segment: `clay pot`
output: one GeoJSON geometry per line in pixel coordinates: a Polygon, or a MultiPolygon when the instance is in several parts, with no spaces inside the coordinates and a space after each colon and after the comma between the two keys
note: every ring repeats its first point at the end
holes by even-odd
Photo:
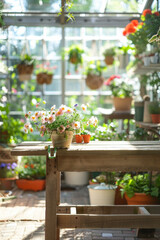
{"type": "Polygon", "coordinates": [[[116,111],[130,111],[131,107],[132,98],[130,97],[123,98],[115,97],[113,99],[113,104],[116,111]]]}
{"type": "Polygon", "coordinates": [[[47,84],[51,84],[52,80],[53,74],[41,73],[40,73],[36,75],[36,79],[38,84],[42,84],[46,83],[47,84]]]}
{"type": "Polygon", "coordinates": [[[19,189],[25,190],[40,191],[45,189],[45,180],[43,179],[30,180],[26,179],[18,179],[17,181],[16,179],[16,184],[19,189]]]}
{"type": "Polygon", "coordinates": [[[85,80],[86,81],[86,85],[91,89],[94,90],[98,89],[102,86],[104,82],[104,78],[102,76],[98,76],[94,74],[88,74],[85,80]]]}
{"type": "Polygon", "coordinates": [[[56,134],[58,133],[55,131],[53,131],[51,135],[51,139],[52,141],[53,147],[60,148],[69,148],[71,144],[73,136],[73,131],[66,131],[60,134],[56,134]]]}
{"type": "Polygon", "coordinates": [[[83,139],[83,136],[81,135],[75,135],[76,143],[82,143],[83,139]]]}
{"type": "Polygon", "coordinates": [[[90,141],[90,139],[91,135],[87,134],[89,135],[83,135],[84,144],[85,143],[89,143],[90,141]]]}
{"type": "Polygon", "coordinates": [[[105,60],[106,65],[112,65],[114,61],[114,57],[112,56],[105,56],[104,62],[105,60]]]}
{"type": "Polygon", "coordinates": [[[151,114],[152,123],[160,123],[160,114],[151,114]]]}
{"type": "Polygon", "coordinates": [[[20,82],[21,81],[27,81],[31,79],[32,71],[33,73],[34,65],[32,64],[33,65],[19,64],[18,64],[17,68],[20,82]]]}
{"type": "Polygon", "coordinates": [[[126,198],[128,206],[129,205],[154,205],[159,204],[159,202],[158,198],[154,197],[150,196],[152,195],[147,195],[144,193],[135,193],[133,197],[129,198],[126,193],[125,195],[125,199],[126,198]]]}

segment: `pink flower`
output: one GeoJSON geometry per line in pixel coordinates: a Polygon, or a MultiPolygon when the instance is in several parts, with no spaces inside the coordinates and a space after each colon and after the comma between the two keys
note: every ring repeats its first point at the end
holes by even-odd
{"type": "Polygon", "coordinates": [[[120,76],[118,75],[113,75],[109,78],[108,78],[106,82],[104,82],[104,85],[109,86],[111,81],[112,81],[116,78],[120,78],[120,76]]]}
{"type": "Polygon", "coordinates": [[[57,128],[57,130],[59,133],[63,133],[65,130],[65,128],[62,124],[61,126],[57,128]]]}
{"type": "Polygon", "coordinates": [[[58,116],[63,115],[63,111],[60,109],[56,112],[56,116],[58,116]]]}
{"type": "Polygon", "coordinates": [[[66,113],[73,113],[73,110],[72,109],[68,107],[66,110],[66,113]]]}
{"type": "Polygon", "coordinates": [[[40,131],[45,132],[46,128],[45,125],[43,125],[40,127],[40,131]]]}
{"type": "Polygon", "coordinates": [[[12,92],[15,93],[17,93],[17,90],[14,88],[12,88],[12,92]]]}
{"type": "Polygon", "coordinates": [[[51,112],[53,112],[54,111],[56,106],[54,104],[51,108],[51,112]]]}
{"type": "Polygon", "coordinates": [[[55,121],[55,117],[53,115],[49,115],[51,116],[48,116],[48,123],[53,123],[55,121]]]}
{"type": "Polygon", "coordinates": [[[26,123],[24,126],[25,129],[29,129],[30,127],[30,123],[26,123]]]}
{"type": "Polygon", "coordinates": [[[40,104],[41,103],[37,103],[36,106],[36,108],[38,108],[40,104]]]}

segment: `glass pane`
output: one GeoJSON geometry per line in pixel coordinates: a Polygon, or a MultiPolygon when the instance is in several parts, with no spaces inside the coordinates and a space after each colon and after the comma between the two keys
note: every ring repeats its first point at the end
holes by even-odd
{"type": "Polygon", "coordinates": [[[52,82],[52,83],[48,85],[46,83],[46,89],[44,90],[49,91],[60,91],[61,89],[61,80],[59,79],[55,79],[53,75],[52,82]]]}
{"type": "Polygon", "coordinates": [[[31,40],[28,42],[29,48],[29,52],[33,55],[42,57],[43,55],[43,50],[42,41],[40,40],[31,40]]]}
{"type": "Polygon", "coordinates": [[[94,35],[99,36],[100,32],[100,28],[85,28],[85,32],[86,36],[96,36],[94,35]]]}
{"type": "Polygon", "coordinates": [[[102,36],[115,36],[116,34],[117,29],[115,28],[102,28],[102,36]]]}
{"type": "Polygon", "coordinates": [[[26,45],[26,44],[24,40],[10,40],[10,49],[9,47],[10,51],[9,52],[10,56],[19,56],[23,54],[24,51],[25,53],[26,45]]]}
{"type": "Polygon", "coordinates": [[[61,104],[61,96],[52,96],[54,95],[50,96],[50,95],[47,96],[48,95],[44,96],[44,99],[46,102],[45,108],[48,109],[52,107],[54,105],[56,105],[57,109],[61,104]]]}
{"type": "Polygon", "coordinates": [[[41,36],[43,33],[43,28],[41,27],[27,27],[26,30],[26,35],[29,36],[35,36],[33,37],[37,36],[41,36]]]}
{"type": "Polygon", "coordinates": [[[65,34],[67,37],[76,36],[80,36],[81,30],[81,28],[65,28],[65,34]]]}
{"type": "Polygon", "coordinates": [[[66,40],[66,48],[69,47],[74,44],[75,45],[82,45],[82,41],[80,40],[66,40]]]}
{"type": "Polygon", "coordinates": [[[6,47],[7,42],[3,40],[0,40],[0,57],[2,58],[6,58],[7,56],[7,45],[6,47]]]}
{"type": "Polygon", "coordinates": [[[45,35],[49,37],[51,36],[52,38],[53,36],[60,37],[61,39],[62,33],[62,29],[61,28],[49,27],[47,28],[45,28],[45,35]]]}
{"type": "Polygon", "coordinates": [[[79,92],[81,89],[81,81],[83,80],[79,79],[66,79],[65,85],[65,89],[66,91],[70,91],[79,92]]]}
{"type": "Polygon", "coordinates": [[[91,58],[91,56],[95,57],[100,55],[99,48],[99,41],[97,40],[98,41],[94,40],[88,40],[87,42],[86,40],[86,45],[88,52],[88,54],[91,58]]]}
{"type": "Polygon", "coordinates": [[[53,40],[55,41],[51,40],[53,41],[48,41],[44,42],[44,46],[46,47],[45,50],[45,57],[50,58],[54,58],[54,56],[57,56],[61,55],[61,40],[57,39],[53,40]]]}
{"type": "Polygon", "coordinates": [[[19,36],[24,37],[26,32],[26,28],[24,27],[20,27],[12,26],[10,27],[9,28],[9,37],[12,38],[17,38],[19,36]]]}

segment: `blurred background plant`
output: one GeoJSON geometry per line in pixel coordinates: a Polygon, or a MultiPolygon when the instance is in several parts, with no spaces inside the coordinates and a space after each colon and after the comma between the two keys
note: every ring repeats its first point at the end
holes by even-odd
{"type": "Polygon", "coordinates": [[[17,176],[17,163],[13,162],[14,163],[0,163],[0,178],[12,178],[17,176]]]}

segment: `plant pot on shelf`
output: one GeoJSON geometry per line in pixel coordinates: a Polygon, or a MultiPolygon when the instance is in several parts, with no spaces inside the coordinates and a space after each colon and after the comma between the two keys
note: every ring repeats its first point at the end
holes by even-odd
{"type": "Polygon", "coordinates": [[[91,135],[89,134],[85,134],[84,133],[83,138],[84,143],[89,143],[90,141],[91,135]]]}
{"type": "Polygon", "coordinates": [[[122,188],[119,186],[116,188],[115,201],[115,205],[127,205],[127,201],[124,194],[123,196],[124,197],[122,197],[120,189],[122,188]]]}
{"type": "Polygon", "coordinates": [[[150,196],[152,195],[147,195],[144,193],[135,193],[133,197],[129,198],[125,192],[125,197],[128,205],[155,205],[160,203],[159,199],[155,197],[150,196]]]}
{"type": "Polygon", "coordinates": [[[62,133],[58,134],[56,131],[52,131],[51,135],[51,139],[52,141],[53,147],[60,148],[69,148],[71,144],[73,136],[73,131],[66,131],[62,133]]]}
{"type": "Polygon", "coordinates": [[[106,65],[112,65],[114,61],[114,57],[112,56],[105,56],[104,62],[105,60],[106,65]]]}
{"type": "Polygon", "coordinates": [[[19,64],[18,64],[17,68],[20,82],[21,81],[27,81],[31,79],[32,71],[33,73],[34,65],[32,64],[33,65],[19,64]]]}
{"type": "Polygon", "coordinates": [[[128,54],[122,54],[118,56],[119,64],[119,69],[125,69],[127,66],[129,62],[130,55],[128,54]]]}
{"type": "Polygon", "coordinates": [[[87,186],[89,191],[90,204],[93,205],[105,206],[106,205],[114,205],[115,201],[115,198],[116,186],[112,185],[107,185],[104,183],[100,183],[102,184],[97,184],[89,185],[87,186]]]}
{"type": "Polygon", "coordinates": [[[113,104],[116,111],[130,111],[131,107],[132,99],[132,97],[128,97],[124,98],[114,97],[113,100],[113,104]]]}
{"type": "Polygon", "coordinates": [[[144,111],[143,122],[147,123],[151,123],[152,122],[151,115],[149,112],[149,105],[152,103],[149,101],[145,101],[144,104],[144,111]]]}
{"type": "Polygon", "coordinates": [[[100,76],[93,74],[88,74],[85,80],[86,81],[86,85],[91,89],[94,90],[98,89],[102,86],[104,82],[104,78],[101,76],[100,76]]]}
{"type": "Polygon", "coordinates": [[[75,135],[76,143],[82,143],[83,139],[83,136],[81,135],[75,135]]]}
{"type": "Polygon", "coordinates": [[[11,177],[13,178],[0,178],[0,190],[11,190],[15,187],[16,183],[16,177],[11,177]]]}
{"type": "Polygon", "coordinates": [[[83,186],[88,184],[89,174],[88,172],[64,172],[65,179],[65,183],[70,186],[83,186]]]}
{"type": "Polygon", "coordinates": [[[47,84],[51,84],[53,76],[53,74],[41,73],[40,73],[36,75],[36,79],[38,84],[42,84],[46,83],[47,84]]]}
{"type": "Polygon", "coordinates": [[[144,102],[142,101],[136,101],[134,102],[135,114],[135,121],[138,121],[143,122],[144,108],[144,102]]]}
{"type": "Polygon", "coordinates": [[[44,190],[45,188],[45,179],[27,180],[29,179],[17,179],[16,182],[17,187],[20,189],[25,190],[40,191],[44,190]]]}
{"type": "Polygon", "coordinates": [[[160,123],[160,114],[151,114],[152,123],[160,123]]]}

